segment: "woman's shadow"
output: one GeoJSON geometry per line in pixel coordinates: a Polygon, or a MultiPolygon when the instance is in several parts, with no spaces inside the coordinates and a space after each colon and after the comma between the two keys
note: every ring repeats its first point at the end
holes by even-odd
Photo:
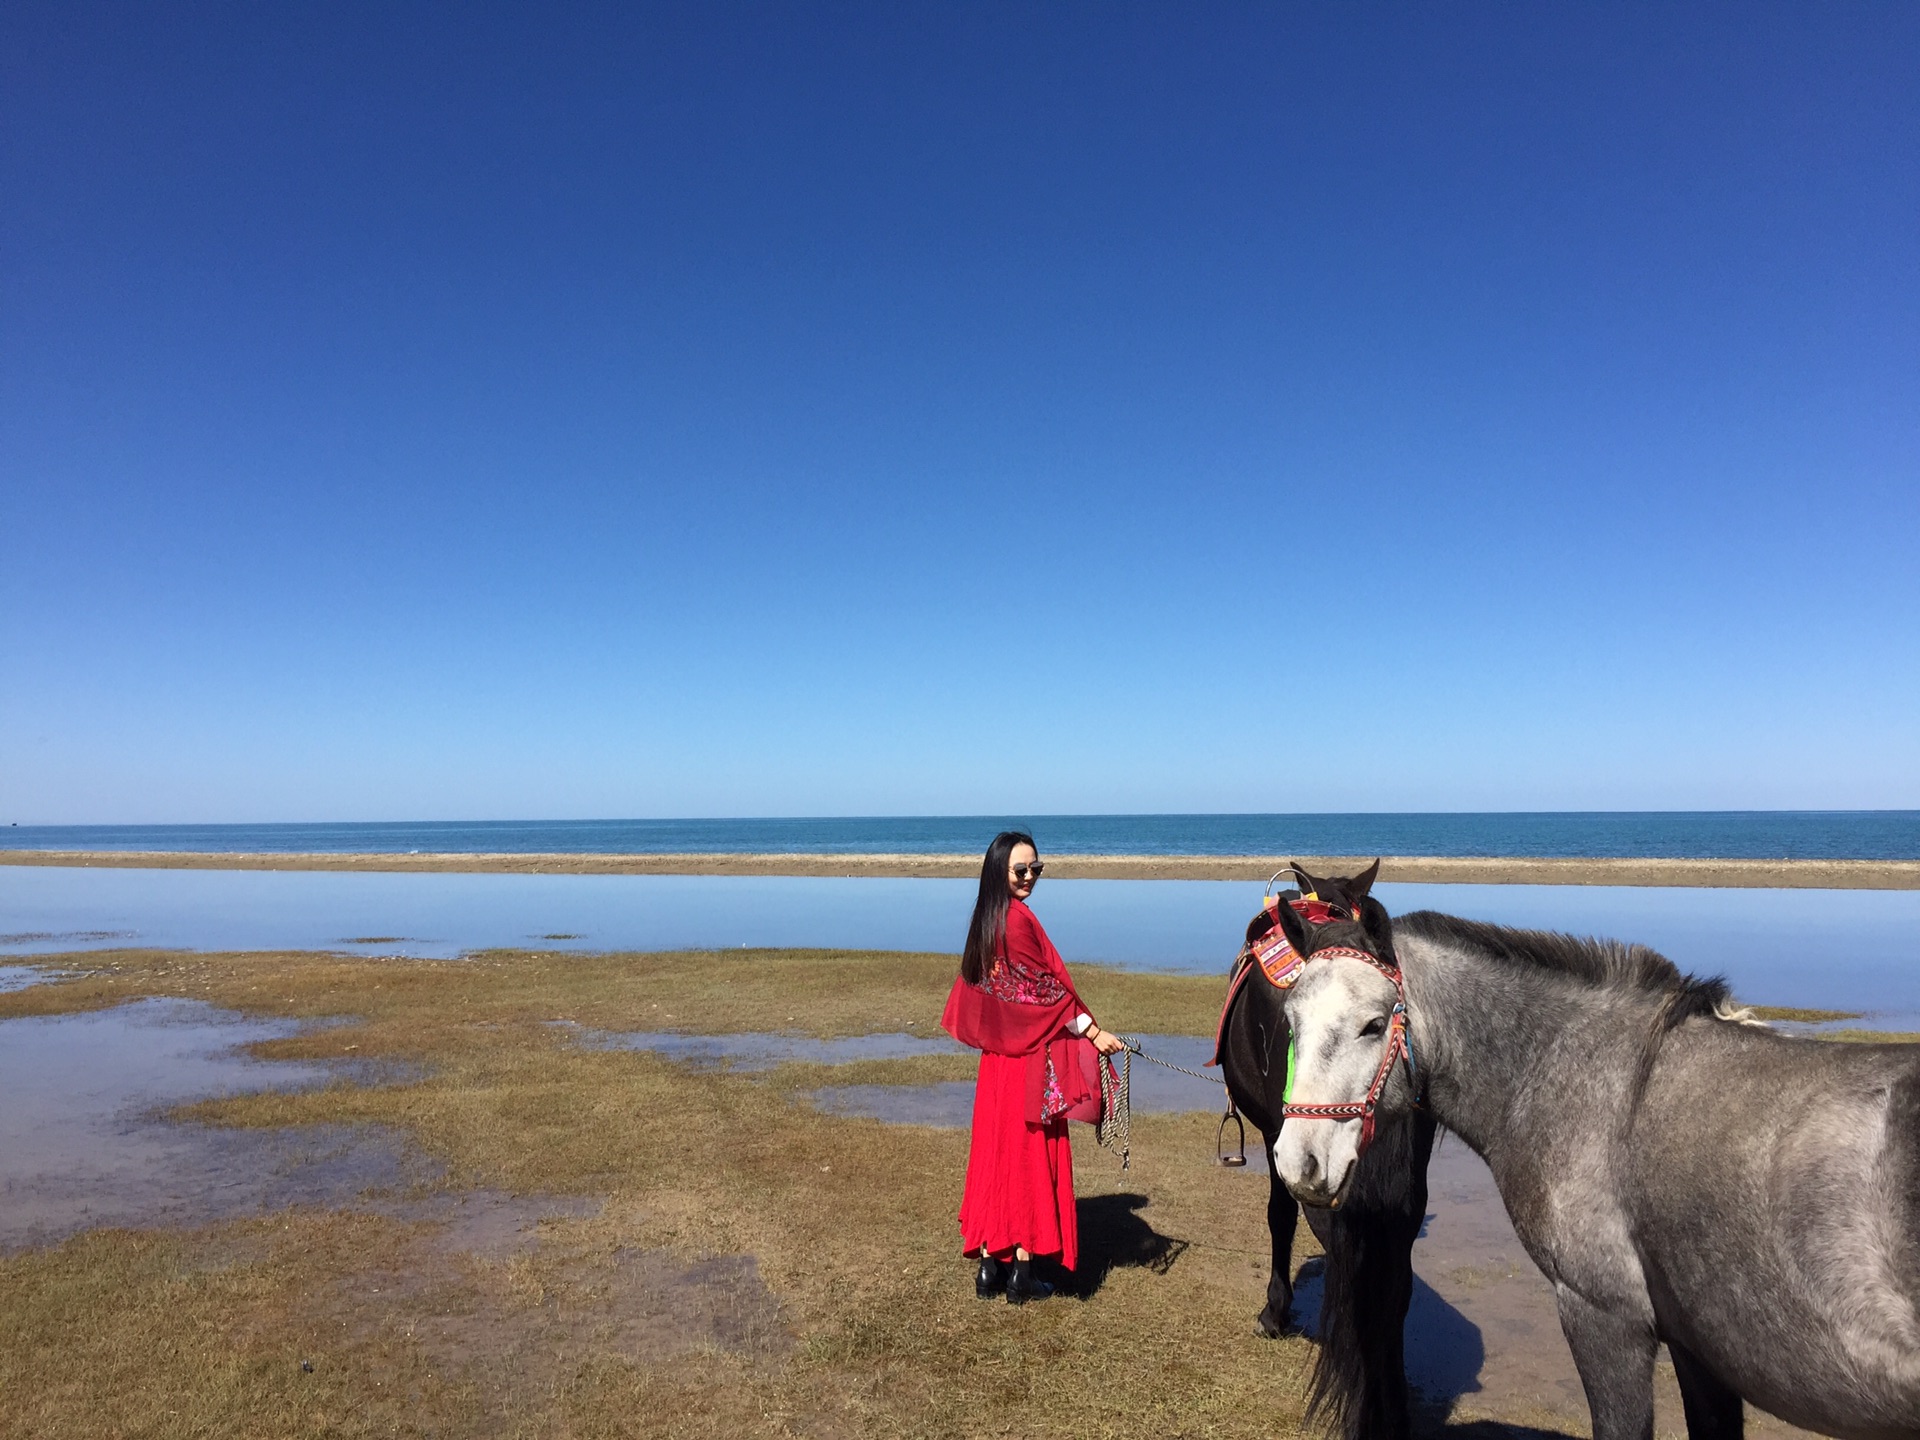
{"type": "Polygon", "coordinates": [[[1165,1274],[1188,1248],[1190,1242],[1161,1234],[1137,1213],[1148,1205],[1148,1196],[1135,1193],[1117,1193],[1079,1198],[1077,1205],[1079,1236],[1079,1268],[1069,1276],[1062,1274],[1062,1292],[1089,1298],[1098,1292],[1114,1268],[1144,1268],[1155,1274],[1165,1274]]]}

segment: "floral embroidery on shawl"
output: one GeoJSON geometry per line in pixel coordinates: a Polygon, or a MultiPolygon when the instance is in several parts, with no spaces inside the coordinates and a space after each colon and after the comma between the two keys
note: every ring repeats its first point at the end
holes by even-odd
{"type": "Polygon", "coordinates": [[[1023,1004],[1047,1005],[1056,1004],[1068,995],[1067,987],[1059,978],[1044,970],[1038,970],[1016,961],[1003,957],[996,961],[980,988],[988,994],[999,1000],[1023,1004]]]}
{"type": "Polygon", "coordinates": [[[1041,1122],[1045,1123],[1064,1113],[1069,1107],[1058,1078],[1050,1048],[1045,1063],[1046,1075],[1040,1110],[1041,1122]]]}

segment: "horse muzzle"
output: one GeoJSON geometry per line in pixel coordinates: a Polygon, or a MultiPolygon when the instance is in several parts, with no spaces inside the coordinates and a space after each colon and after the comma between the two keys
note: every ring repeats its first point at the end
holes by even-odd
{"type": "Polygon", "coordinates": [[[1299,1134],[1308,1127],[1283,1127],[1270,1158],[1276,1172],[1296,1200],[1307,1205],[1337,1209],[1344,1200],[1357,1165],[1358,1151],[1337,1142],[1330,1146],[1303,1142],[1299,1134]]]}

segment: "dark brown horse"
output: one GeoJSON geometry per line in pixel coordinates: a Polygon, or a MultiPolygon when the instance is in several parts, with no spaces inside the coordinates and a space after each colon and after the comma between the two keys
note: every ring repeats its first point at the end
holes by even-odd
{"type": "MultiPolygon", "coordinates": [[[[1409,1433],[1409,1399],[1404,1367],[1404,1324],[1412,1292],[1411,1249],[1424,1221],[1427,1198],[1426,1169],[1434,1138],[1433,1122],[1417,1111],[1380,1124],[1358,1165],[1352,1186],[1337,1208],[1305,1206],[1310,1227],[1326,1252],[1318,1354],[1311,1384],[1310,1413],[1331,1420],[1347,1440],[1400,1440],[1409,1433]]],[[[1267,1213],[1271,1239],[1271,1267],[1266,1303],[1256,1321],[1262,1333],[1275,1338],[1289,1328],[1293,1295],[1291,1254],[1300,1208],[1272,1162],[1281,1129],[1293,1040],[1283,1006],[1285,994],[1254,963],[1222,1014],[1220,1062],[1234,1105],[1263,1135],[1270,1179],[1267,1213]]],[[[1390,923],[1385,909],[1368,894],[1378,871],[1378,861],[1357,877],[1320,879],[1294,869],[1306,891],[1328,905],[1324,943],[1349,943],[1363,938],[1370,952],[1392,957],[1390,923]]],[[[1247,929],[1248,945],[1265,936],[1275,923],[1272,911],[1263,910],[1247,929]]],[[[1286,891],[1282,901],[1302,898],[1299,891],[1286,891]]]]}

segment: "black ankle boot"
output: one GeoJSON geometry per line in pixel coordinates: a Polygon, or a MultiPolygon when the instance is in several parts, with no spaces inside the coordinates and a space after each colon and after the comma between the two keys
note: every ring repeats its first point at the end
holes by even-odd
{"type": "Polygon", "coordinates": [[[989,1299],[1006,1288],[1008,1267],[999,1260],[987,1256],[982,1258],[976,1278],[976,1293],[979,1299],[989,1299]]]}
{"type": "Polygon", "coordinates": [[[1006,1282],[1006,1291],[1008,1303],[1017,1305],[1026,1303],[1030,1299],[1043,1299],[1053,1294],[1054,1288],[1049,1282],[1035,1278],[1032,1273],[1031,1260],[1014,1260],[1006,1282]]]}

